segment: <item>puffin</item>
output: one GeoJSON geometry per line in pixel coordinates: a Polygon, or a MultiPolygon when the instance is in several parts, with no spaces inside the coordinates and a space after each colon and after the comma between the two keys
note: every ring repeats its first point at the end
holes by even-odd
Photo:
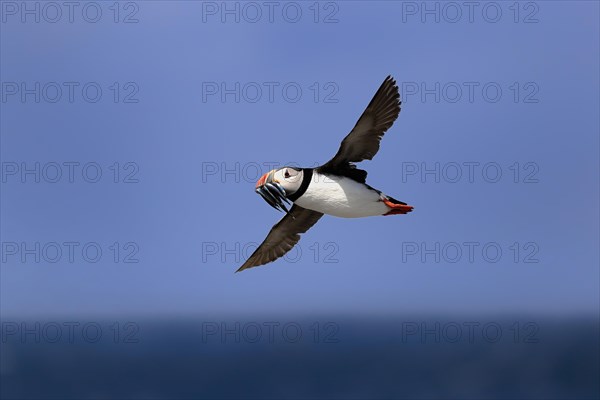
{"type": "Polygon", "coordinates": [[[308,168],[284,167],[272,170],[261,176],[256,184],[255,191],[272,207],[285,213],[284,217],[272,228],[263,242],[236,272],[273,262],[287,253],[299,242],[301,234],[306,233],[324,214],[345,218],[355,218],[377,216],[403,215],[412,211],[414,207],[404,202],[397,200],[366,184],[367,171],[357,168],[356,163],[373,158],[380,148],[380,142],[384,134],[393,124],[400,112],[401,103],[397,83],[390,74],[383,82],[349,134],[344,138],[335,156],[326,163],[316,168],[308,168]]]}

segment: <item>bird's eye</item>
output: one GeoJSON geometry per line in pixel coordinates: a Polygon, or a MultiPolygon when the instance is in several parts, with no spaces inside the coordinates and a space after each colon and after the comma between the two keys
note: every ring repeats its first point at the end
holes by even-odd
{"type": "Polygon", "coordinates": [[[287,178],[291,177],[290,176],[290,175],[287,169],[286,169],[284,173],[284,177],[287,178]]]}

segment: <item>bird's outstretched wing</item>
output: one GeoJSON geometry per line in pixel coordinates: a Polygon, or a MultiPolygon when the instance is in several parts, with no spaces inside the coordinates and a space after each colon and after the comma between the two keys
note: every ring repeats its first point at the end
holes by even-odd
{"type": "Polygon", "coordinates": [[[389,75],[384,81],[350,133],[344,138],[338,151],[332,159],[317,169],[323,172],[334,172],[341,173],[361,182],[365,181],[368,172],[356,168],[353,163],[372,159],[380,148],[380,141],[385,132],[391,127],[399,115],[401,103],[398,88],[394,79],[389,75]]]}
{"type": "Polygon", "coordinates": [[[293,248],[300,239],[300,234],[304,233],[314,225],[324,214],[304,208],[297,205],[293,205],[289,213],[284,216],[271,230],[264,241],[240,268],[236,272],[268,263],[280,258],[293,248]]]}

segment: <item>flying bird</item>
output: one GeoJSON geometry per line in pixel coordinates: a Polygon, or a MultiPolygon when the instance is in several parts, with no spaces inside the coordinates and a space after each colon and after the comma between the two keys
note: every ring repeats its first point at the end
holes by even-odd
{"type": "Polygon", "coordinates": [[[383,82],[352,130],[343,140],[338,151],[330,161],[317,168],[303,168],[285,167],[269,171],[260,178],[256,185],[256,190],[270,206],[287,213],[271,230],[263,242],[236,272],[271,262],[283,256],[295,246],[300,239],[300,235],[308,230],[325,214],[338,217],[351,218],[385,215],[405,214],[412,211],[413,207],[395,199],[366,184],[367,172],[356,167],[355,163],[365,160],[371,160],[379,150],[381,138],[398,117],[401,103],[397,85],[392,77],[388,76],[383,82]],[[290,210],[285,206],[293,203],[290,210]]]}

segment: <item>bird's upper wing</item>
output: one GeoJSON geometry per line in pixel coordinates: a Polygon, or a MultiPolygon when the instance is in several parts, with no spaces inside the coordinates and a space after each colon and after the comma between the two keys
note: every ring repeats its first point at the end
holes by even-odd
{"type": "Polygon", "coordinates": [[[300,239],[300,234],[304,233],[314,225],[323,215],[322,213],[303,208],[297,205],[293,205],[289,213],[284,216],[271,230],[264,241],[240,268],[236,272],[271,262],[281,257],[291,250],[300,239]]]}
{"type": "Polygon", "coordinates": [[[366,172],[358,169],[352,164],[366,159],[371,160],[378,151],[380,146],[380,141],[385,132],[391,127],[399,115],[401,103],[398,88],[394,79],[389,75],[384,81],[363,113],[350,133],[344,138],[338,151],[332,159],[318,169],[324,172],[343,171],[360,181],[364,181],[366,177],[366,172]]]}

